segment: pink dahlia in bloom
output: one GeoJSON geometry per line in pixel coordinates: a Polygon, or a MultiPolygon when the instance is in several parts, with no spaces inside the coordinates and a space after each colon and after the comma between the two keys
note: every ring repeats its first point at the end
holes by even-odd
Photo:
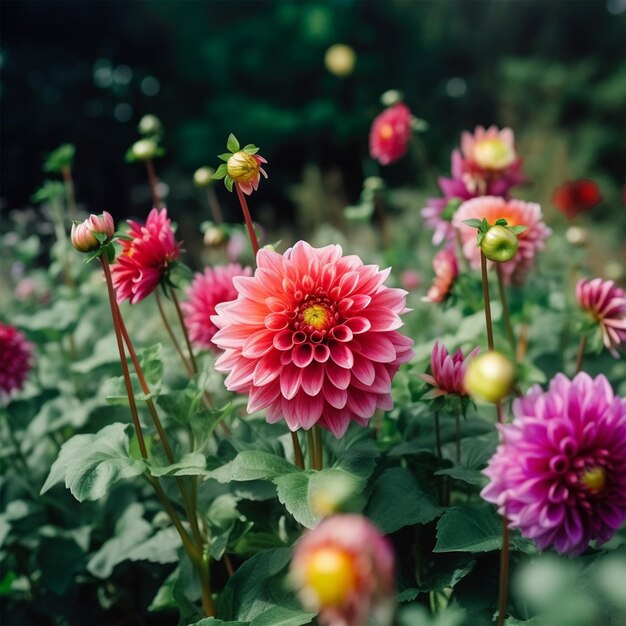
{"type": "Polygon", "coordinates": [[[433,399],[440,396],[451,394],[462,396],[468,395],[463,382],[467,365],[467,360],[474,356],[480,352],[480,347],[475,348],[465,358],[460,348],[452,356],[443,345],[436,340],[431,355],[431,375],[423,374],[419,376],[434,388],[423,397],[425,399],[433,399]]]}
{"type": "Polygon", "coordinates": [[[233,282],[234,276],[250,276],[252,272],[249,267],[244,268],[238,264],[230,264],[225,266],[206,267],[203,273],[197,272],[187,292],[187,301],[181,303],[181,307],[190,339],[197,347],[204,349],[215,349],[212,339],[218,329],[210,318],[215,314],[215,306],[220,303],[235,300],[238,294],[233,282]]]}
{"type": "Polygon", "coordinates": [[[379,270],[377,266],[363,264],[356,255],[343,256],[339,244],[316,249],[301,240],[282,255],[264,248],[257,253],[258,267],[253,277],[234,277],[233,282],[239,294],[237,300],[217,305],[213,321],[219,329],[212,341],[225,352],[216,361],[216,370],[229,373],[225,383],[229,390],[249,394],[248,412],[266,409],[267,422],[272,423],[285,419],[291,431],[319,424],[340,438],[352,420],[364,426],[378,408],[391,409],[391,380],[401,364],[410,359],[412,341],[397,331],[403,324],[400,315],[405,312],[406,291],[383,286],[390,270],[379,270]]]}
{"type": "Polygon", "coordinates": [[[370,155],[382,165],[387,165],[399,159],[406,153],[411,133],[411,113],[408,107],[402,103],[398,103],[388,108],[375,118],[371,128],[369,137],[370,155]]]}
{"type": "Polygon", "coordinates": [[[425,296],[420,299],[425,302],[442,303],[449,297],[453,285],[459,273],[457,260],[454,251],[450,249],[443,249],[436,254],[433,260],[433,268],[435,272],[435,277],[432,285],[425,296]]]}
{"type": "Polygon", "coordinates": [[[519,200],[506,200],[500,197],[488,196],[473,199],[463,203],[456,212],[453,219],[453,225],[458,230],[462,243],[463,252],[472,267],[476,269],[480,268],[480,249],[476,244],[476,229],[464,224],[464,220],[474,218],[481,219],[485,218],[490,225],[495,224],[496,220],[503,218],[507,220],[508,226],[526,225],[527,229],[519,235],[519,246],[516,256],[510,261],[501,263],[505,281],[517,284],[523,283],[525,274],[533,267],[536,253],[544,248],[545,241],[552,231],[544,224],[540,205],[519,200]]]}
{"type": "Polygon", "coordinates": [[[319,623],[327,626],[363,626],[368,623],[384,626],[392,622],[394,603],[394,556],[390,544],[366,518],[352,513],[328,517],[314,529],[305,533],[295,546],[289,574],[292,585],[297,588],[300,599],[306,609],[319,612],[319,623]]]}
{"type": "Polygon", "coordinates": [[[132,239],[120,239],[122,250],[112,268],[112,278],[119,304],[128,298],[132,305],[142,300],[154,291],[166,273],[170,264],[180,256],[180,245],[176,240],[165,208],[160,211],[153,207],[148,217],[145,226],[129,219],[130,230],[128,234],[132,239]]]}
{"type": "Polygon", "coordinates": [[[592,280],[582,279],[576,284],[576,296],[579,306],[585,311],[596,321],[600,328],[604,345],[614,356],[618,356],[617,348],[626,346],[626,293],[612,281],[607,281],[597,278],[592,280]]]}
{"type": "Polygon", "coordinates": [[[31,369],[31,363],[33,346],[29,343],[21,332],[14,327],[0,322],[0,397],[6,399],[13,393],[22,389],[31,369]]]}
{"type": "Polygon", "coordinates": [[[513,404],[514,422],[500,426],[501,442],[484,473],[491,480],[481,493],[482,498],[497,505],[499,512],[509,520],[511,527],[520,529],[522,536],[533,539],[541,550],[553,546],[557,552],[575,556],[583,552],[592,540],[603,543],[610,539],[626,518],[626,399],[615,396],[606,378],[601,375],[593,379],[587,373],[579,373],[572,381],[560,373],[551,381],[548,392],[536,386],[513,404]]]}

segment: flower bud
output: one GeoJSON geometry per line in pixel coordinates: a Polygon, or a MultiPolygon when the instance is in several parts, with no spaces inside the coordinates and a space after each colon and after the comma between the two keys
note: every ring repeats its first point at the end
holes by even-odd
{"type": "Polygon", "coordinates": [[[228,175],[234,182],[241,183],[247,183],[259,178],[260,167],[260,163],[256,157],[242,150],[233,154],[227,161],[227,171],[228,175]]]}
{"type": "Polygon", "coordinates": [[[486,258],[492,261],[499,262],[504,262],[509,261],[515,257],[519,246],[518,237],[511,229],[505,226],[495,225],[490,228],[484,235],[480,244],[481,249],[486,258]]]}
{"type": "Polygon", "coordinates": [[[157,156],[158,148],[157,142],[150,138],[146,138],[135,142],[131,148],[132,157],[139,161],[145,161],[153,159],[157,156]]]}
{"type": "Polygon", "coordinates": [[[516,377],[516,366],[500,352],[490,351],[476,357],[468,363],[464,379],[464,386],[470,396],[479,398],[492,403],[499,403],[512,391],[516,377]]]}
{"type": "Polygon", "coordinates": [[[90,252],[96,250],[110,241],[113,236],[115,229],[113,218],[108,212],[104,211],[101,215],[97,215],[93,214],[82,222],[72,224],[71,235],[71,240],[72,244],[78,251],[85,252],[90,252]]]}
{"type": "Polygon", "coordinates": [[[216,225],[208,226],[208,227],[205,231],[203,240],[205,245],[208,247],[217,247],[224,243],[228,239],[227,234],[224,229],[216,225]]]}
{"type": "Polygon", "coordinates": [[[339,77],[344,77],[349,75],[353,72],[356,61],[356,55],[353,48],[344,44],[334,44],[327,49],[324,59],[324,63],[327,70],[331,73],[339,77]]]}
{"type": "Polygon", "coordinates": [[[161,134],[163,129],[162,124],[160,120],[157,116],[148,114],[142,117],[139,123],[138,128],[139,133],[144,136],[150,136],[157,135],[161,134]]]}
{"type": "Polygon", "coordinates": [[[193,179],[196,186],[201,188],[205,188],[211,186],[215,182],[212,177],[215,172],[216,171],[209,167],[201,167],[195,171],[193,179]]]}

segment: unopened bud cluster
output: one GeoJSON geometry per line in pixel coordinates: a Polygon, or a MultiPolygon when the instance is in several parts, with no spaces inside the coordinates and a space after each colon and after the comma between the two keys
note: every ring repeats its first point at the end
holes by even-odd
{"type": "Polygon", "coordinates": [[[115,225],[112,217],[108,212],[104,211],[101,215],[92,214],[82,222],[72,224],[71,233],[71,241],[73,246],[80,252],[91,252],[110,242],[115,231],[115,225]]]}

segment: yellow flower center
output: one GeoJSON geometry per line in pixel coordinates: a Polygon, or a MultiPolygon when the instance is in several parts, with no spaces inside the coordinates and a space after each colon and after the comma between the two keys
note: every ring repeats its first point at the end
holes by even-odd
{"type": "Polygon", "coordinates": [[[252,180],[259,176],[259,172],[260,166],[258,161],[251,155],[243,151],[240,151],[233,154],[227,161],[227,172],[231,179],[236,182],[240,182],[244,183],[252,180]]]}
{"type": "Polygon", "coordinates": [[[309,306],[302,312],[302,318],[305,324],[309,325],[320,331],[327,326],[330,320],[329,309],[322,304],[317,303],[309,306]]]}
{"type": "Polygon", "coordinates": [[[596,493],[602,491],[606,484],[606,473],[604,468],[595,466],[587,469],[582,473],[580,479],[583,485],[590,491],[596,493]]]}
{"type": "Polygon", "coordinates": [[[310,590],[314,592],[321,607],[334,606],[339,605],[346,600],[346,596],[354,589],[356,581],[356,574],[353,559],[349,554],[342,550],[334,547],[324,547],[317,550],[310,558],[306,574],[306,583],[310,590]]]}
{"type": "Polygon", "coordinates": [[[380,138],[384,140],[387,140],[392,138],[394,134],[394,131],[392,125],[387,123],[388,124],[384,124],[380,127],[379,134],[380,138]]]}
{"type": "Polygon", "coordinates": [[[491,138],[477,142],[474,148],[474,159],[479,166],[486,169],[499,170],[506,168],[515,160],[515,151],[500,138],[491,138]]]}

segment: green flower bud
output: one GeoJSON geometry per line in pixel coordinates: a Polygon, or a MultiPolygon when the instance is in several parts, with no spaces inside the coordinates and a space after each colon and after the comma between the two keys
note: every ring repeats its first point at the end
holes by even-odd
{"type": "Polygon", "coordinates": [[[158,144],[152,139],[146,138],[135,142],[131,148],[131,151],[134,158],[139,161],[146,161],[155,158],[158,152],[158,144]]]}
{"type": "Polygon", "coordinates": [[[197,187],[204,188],[211,186],[214,182],[214,179],[212,177],[215,172],[215,170],[209,167],[202,167],[197,169],[193,176],[194,183],[197,187]]]}
{"type": "Polygon", "coordinates": [[[479,398],[492,403],[498,403],[511,393],[516,379],[516,366],[504,355],[494,350],[477,356],[468,363],[464,379],[464,386],[467,392],[473,397],[479,398]]]}
{"type": "Polygon", "coordinates": [[[482,238],[480,244],[481,249],[486,258],[495,262],[504,262],[512,260],[518,251],[519,244],[517,235],[509,228],[505,226],[496,225],[489,228],[482,238]]]}
{"type": "Polygon", "coordinates": [[[148,136],[158,135],[162,133],[163,128],[160,119],[154,115],[144,115],[141,119],[138,126],[138,130],[141,135],[148,136]]]}

